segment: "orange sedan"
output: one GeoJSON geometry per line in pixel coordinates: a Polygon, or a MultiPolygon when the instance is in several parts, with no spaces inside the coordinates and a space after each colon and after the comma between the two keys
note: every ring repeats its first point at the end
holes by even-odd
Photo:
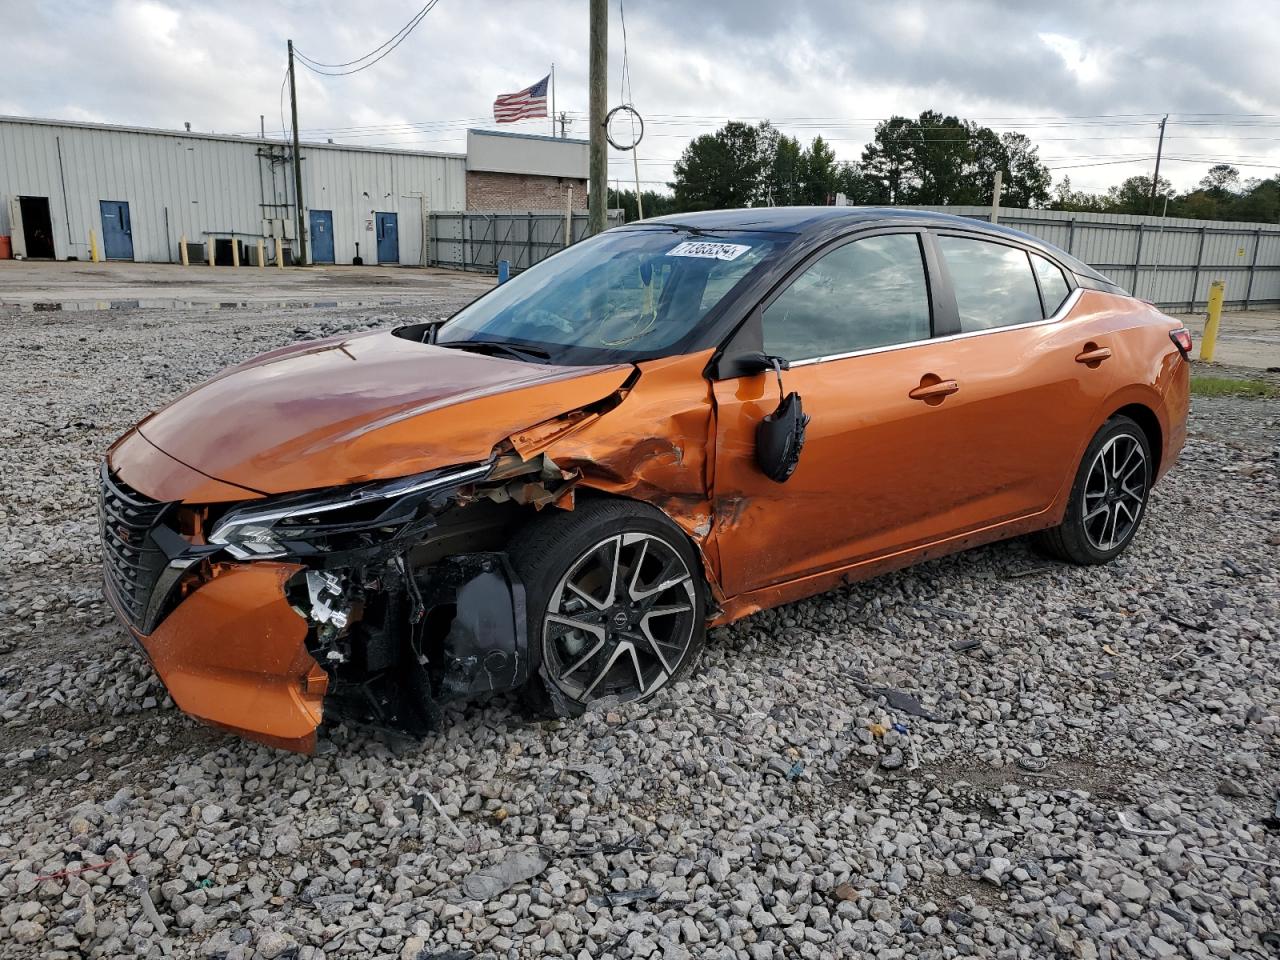
{"type": "Polygon", "coordinates": [[[1190,339],[1186,329],[1065,253],[1019,232],[945,215],[861,208],[778,208],[679,215],[614,229],[556,254],[442,321],[291,345],[228,370],[144,420],[111,447],[100,477],[106,593],[183,709],[206,721],[288,749],[312,750],[321,724],[344,721],[425,734],[445,701],[520,687],[566,715],[596,698],[647,698],[692,668],[709,626],[976,544],[1036,531],[1045,550],[1074,564],[1110,561],[1137,535],[1152,485],[1177,458],[1186,432],[1190,339]]]}

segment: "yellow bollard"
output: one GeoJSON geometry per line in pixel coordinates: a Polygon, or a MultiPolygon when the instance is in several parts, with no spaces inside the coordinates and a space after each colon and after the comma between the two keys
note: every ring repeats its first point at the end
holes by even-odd
{"type": "Polygon", "coordinates": [[[1208,301],[1208,316],[1201,343],[1200,360],[1204,362],[1212,362],[1216,345],[1225,293],[1225,283],[1221,280],[1216,280],[1211,283],[1208,301]]]}
{"type": "Polygon", "coordinates": [[[189,256],[186,237],[183,234],[180,240],[180,256],[181,264],[185,267],[189,266],[189,256]]]}
{"type": "Polygon", "coordinates": [[[274,244],[275,252],[275,258],[278,269],[283,270],[284,266],[283,259],[283,246],[280,238],[275,238],[274,244]]]}
{"type": "Polygon", "coordinates": [[[239,243],[233,235],[231,240],[232,246],[232,267],[240,267],[239,248],[239,243]]]}
{"type": "Polygon", "coordinates": [[[89,236],[90,258],[94,264],[101,262],[101,259],[96,239],[96,231],[91,228],[89,236]]]}
{"type": "Polygon", "coordinates": [[[216,240],[212,235],[206,237],[206,257],[208,266],[213,267],[216,265],[215,260],[215,254],[216,240]]]}
{"type": "Polygon", "coordinates": [[[260,269],[265,267],[265,244],[263,239],[259,238],[257,242],[257,265],[260,269]]]}

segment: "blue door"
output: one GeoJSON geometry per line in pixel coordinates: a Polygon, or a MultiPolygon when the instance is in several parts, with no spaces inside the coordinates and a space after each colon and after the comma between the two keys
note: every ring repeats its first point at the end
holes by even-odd
{"type": "Polygon", "coordinates": [[[334,248],[332,211],[326,210],[318,210],[312,209],[310,213],[310,234],[313,263],[335,263],[335,252],[334,248]]]}
{"type": "Polygon", "coordinates": [[[100,206],[103,234],[104,254],[107,260],[133,260],[134,254],[128,202],[102,200],[100,206]]]}
{"type": "Polygon", "coordinates": [[[397,213],[376,213],[377,258],[379,263],[399,263],[398,235],[397,213]]]}

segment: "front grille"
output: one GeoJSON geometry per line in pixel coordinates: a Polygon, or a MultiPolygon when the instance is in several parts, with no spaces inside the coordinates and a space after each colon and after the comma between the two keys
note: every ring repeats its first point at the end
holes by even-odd
{"type": "Polygon", "coordinates": [[[117,606],[135,628],[143,631],[155,583],[166,566],[167,558],[150,537],[150,532],[161,518],[169,504],[152,500],[132,489],[111,473],[104,463],[101,472],[99,507],[100,528],[106,589],[117,606]]]}

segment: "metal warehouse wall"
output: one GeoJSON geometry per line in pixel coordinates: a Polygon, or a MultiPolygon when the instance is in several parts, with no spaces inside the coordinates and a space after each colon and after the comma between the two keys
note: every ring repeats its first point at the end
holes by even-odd
{"type": "MultiPolygon", "coordinates": [[[[294,234],[291,149],[277,141],[0,117],[0,235],[10,235],[9,199],[18,196],[46,197],[49,201],[56,258],[89,258],[89,229],[95,229],[101,249],[103,233],[99,201],[128,201],[135,261],[177,261],[179,237],[202,242],[208,234],[245,236],[252,245],[257,235],[279,233],[270,220],[286,218],[286,236],[294,234]]],[[[465,159],[462,155],[413,153],[315,144],[302,144],[303,189],[308,208],[332,210],[336,262],[351,262],[357,241],[367,263],[375,259],[374,212],[398,213],[401,263],[422,262],[423,209],[458,210],[465,208],[465,159]]]]}
{"type": "MultiPolygon", "coordinates": [[[[1209,285],[1215,278],[1226,281],[1226,305],[1243,308],[1273,306],[1280,303],[1280,224],[1232,222],[1097,213],[1001,208],[998,223],[1027,232],[1078,257],[1139,297],[1153,301],[1164,308],[1193,311],[1206,305],[1209,285]]],[[[912,209],[932,210],[983,220],[991,219],[989,206],[921,206],[912,209]]]]}

